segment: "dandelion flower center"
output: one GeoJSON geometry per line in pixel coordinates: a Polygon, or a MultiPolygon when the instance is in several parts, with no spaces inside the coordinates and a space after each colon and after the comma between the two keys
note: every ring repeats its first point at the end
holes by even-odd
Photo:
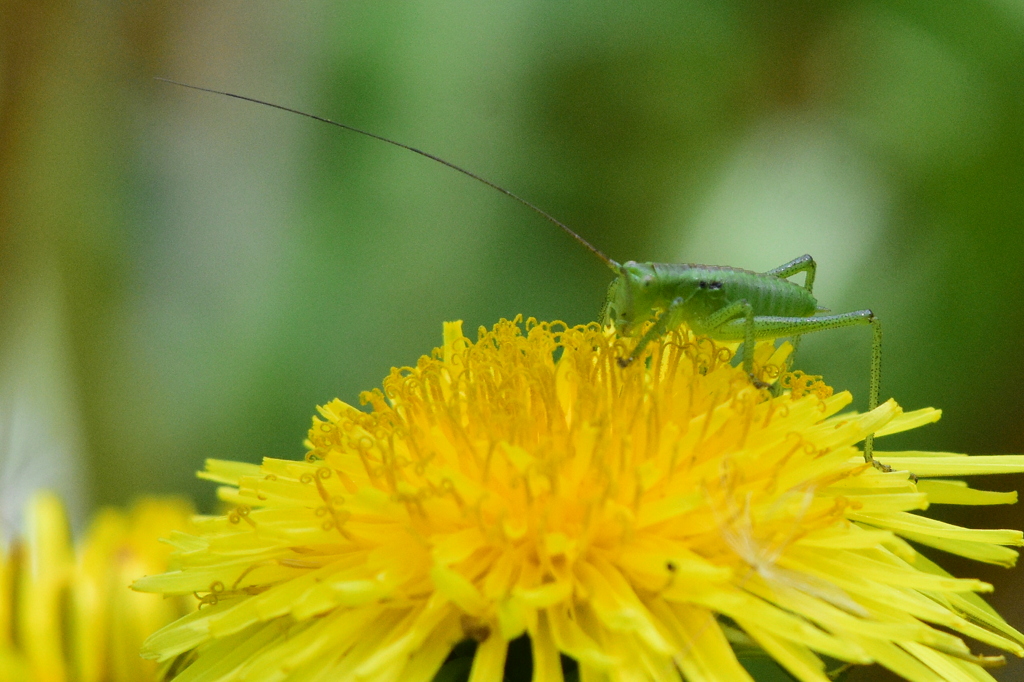
{"type": "MultiPolygon", "coordinates": [[[[988,679],[984,664],[954,632],[1021,655],[1023,638],[972,593],[991,589],[983,582],[951,578],[916,552],[906,539],[985,561],[1012,565],[1020,532],[959,529],[915,514],[933,502],[990,503],[1016,499],[931,479],[914,485],[906,471],[883,473],[865,464],[857,445],[870,432],[883,436],[937,420],[936,409],[905,413],[891,400],[868,414],[840,413],[852,399],[801,373],[786,374],[775,397],[730,363],[732,352],[682,329],[651,345],[647,359],[623,370],[616,361],[626,342],[599,328],[503,321],[471,343],[456,322],[445,326],[444,346],[412,368],[394,369],[381,390],[362,394],[368,412],[336,400],[320,408],[308,435],[306,462],[266,459],[261,466],[211,460],[202,476],[224,484],[220,497],[237,507],[229,515],[199,520],[199,534],[172,537],[181,570],[141,579],[135,588],[173,594],[198,593],[205,607],[154,634],[145,653],[165,660],[193,651],[188,680],[340,679],[430,680],[459,641],[476,640],[470,680],[501,680],[509,641],[529,635],[536,681],[562,680],[560,653],[577,661],[582,679],[749,680],[730,643],[740,637],[763,649],[800,680],[827,680],[821,655],[853,664],[880,663],[910,680],[988,679]]],[[[880,460],[923,477],[1024,470],[1022,458],[977,458],[878,452],[880,460]]],[[[755,365],[763,379],[777,378],[786,351],[759,346],[755,365]]]]}

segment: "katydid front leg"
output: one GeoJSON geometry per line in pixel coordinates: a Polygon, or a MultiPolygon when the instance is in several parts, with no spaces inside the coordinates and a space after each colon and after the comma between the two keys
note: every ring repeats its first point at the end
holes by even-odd
{"type": "Polygon", "coordinates": [[[625,368],[635,360],[650,342],[666,334],[670,330],[678,327],[684,322],[685,304],[687,299],[679,297],[672,301],[668,307],[641,338],[627,357],[618,359],[619,366],[625,368]]]}

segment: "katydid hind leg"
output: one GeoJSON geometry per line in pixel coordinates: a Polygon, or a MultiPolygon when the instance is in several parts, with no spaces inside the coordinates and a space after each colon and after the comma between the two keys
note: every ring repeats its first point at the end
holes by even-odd
{"type": "Polygon", "coordinates": [[[770,275],[784,279],[802,272],[806,273],[805,281],[803,287],[809,292],[813,292],[813,284],[815,279],[816,269],[816,262],[808,253],[787,263],[767,271],[763,274],[770,275]]]}
{"type": "MultiPolygon", "coordinates": [[[[873,410],[878,406],[880,391],[881,369],[881,343],[882,339],[881,324],[877,317],[869,309],[847,313],[809,317],[771,317],[763,316],[755,317],[753,321],[753,334],[755,338],[779,338],[853,326],[871,325],[873,333],[869,381],[868,410],[873,410]]],[[[749,325],[745,320],[730,319],[711,331],[713,336],[725,340],[736,340],[747,337],[749,325]]],[[[891,471],[891,468],[875,460],[873,456],[873,435],[868,435],[865,439],[863,449],[865,460],[882,471],[891,471]]]]}
{"type": "MultiPolygon", "coordinates": [[[[869,386],[869,402],[868,407],[869,411],[874,410],[878,405],[880,390],[881,366],[881,355],[882,333],[880,321],[871,314],[870,322],[873,330],[872,353],[871,370],[869,386]]],[[[873,456],[873,449],[874,433],[866,436],[864,443],[864,459],[883,471],[892,471],[890,466],[879,463],[873,456]]],[[[911,479],[916,482],[916,476],[911,472],[911,479]]]]}
{"type": "MultiPolygon", "coordinates": [[[[787,278],[795,275],[801,272],[805,272],[805,280],[803,286],[809,293],[813,293],[813,288],[816,272],[816,263],[810,254],[805,254],[783,265],[779,266],[768,271],[763,274],[772,275],[781,278],[787,278]]],[[[791,360],[795,357],[800,344],[801,339],[800,335],[793,335],[791,343],[792,347],[791,360]]]]}

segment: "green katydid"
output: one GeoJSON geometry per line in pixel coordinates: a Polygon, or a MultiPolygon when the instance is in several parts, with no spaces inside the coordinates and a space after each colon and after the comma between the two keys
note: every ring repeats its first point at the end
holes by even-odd
{"type": "MultiPolygon", "coordinates": [[[[243,100],[300,115],[378,140],[426,157],[474,179],[516,200],[560,228],[605,263],[617,275],[610,285],[602,316],[603,324],[613,324],[619,333],[626,336],[637,336],[646,322],[654,321],[627,356],[618,360],[624,368],[637,358],[651,341],[685,323],[697,334],[721,341],[742,341],[742,360],[745,371],[753,377],[754,344],[758,340],[792,337],[796,340],[803,334],[851,326],[870,325],[873,330],[868,407],[870,411],[878,406],[881,370],[881,325],[875,315],[868,309],[839,314],[827,314],[812,295],[817,263],[808,255],[804,255],[776,268],[761,273],[725,266],[625,262],[621,264],[613,260],[566,225],[538,207],[508,190],[474,173],[430,153],[370,132],[299,110],[236,94],[158,78],[162,81],[188,88],[243,100]],[[787,279],[802,272],[806,275],[802,286],[787,279]]],[[[867,435],[863,450],[865,461],[884,471],[892,470],[873,458],[873,435],[867,435]]]]}

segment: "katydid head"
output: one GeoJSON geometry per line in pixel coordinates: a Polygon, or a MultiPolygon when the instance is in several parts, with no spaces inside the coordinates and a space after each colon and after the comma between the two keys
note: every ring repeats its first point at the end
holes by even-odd
{"type": "Polygon", "coordinates": [[[604,319],[604,324],[613,324],[621,334],[631,336],[644,323],[653,318],[661,295],[659,279],[652,263],[638,263],[634,261],[629,261],[615,268],[618,275],[609,287],[604,319]]]}

